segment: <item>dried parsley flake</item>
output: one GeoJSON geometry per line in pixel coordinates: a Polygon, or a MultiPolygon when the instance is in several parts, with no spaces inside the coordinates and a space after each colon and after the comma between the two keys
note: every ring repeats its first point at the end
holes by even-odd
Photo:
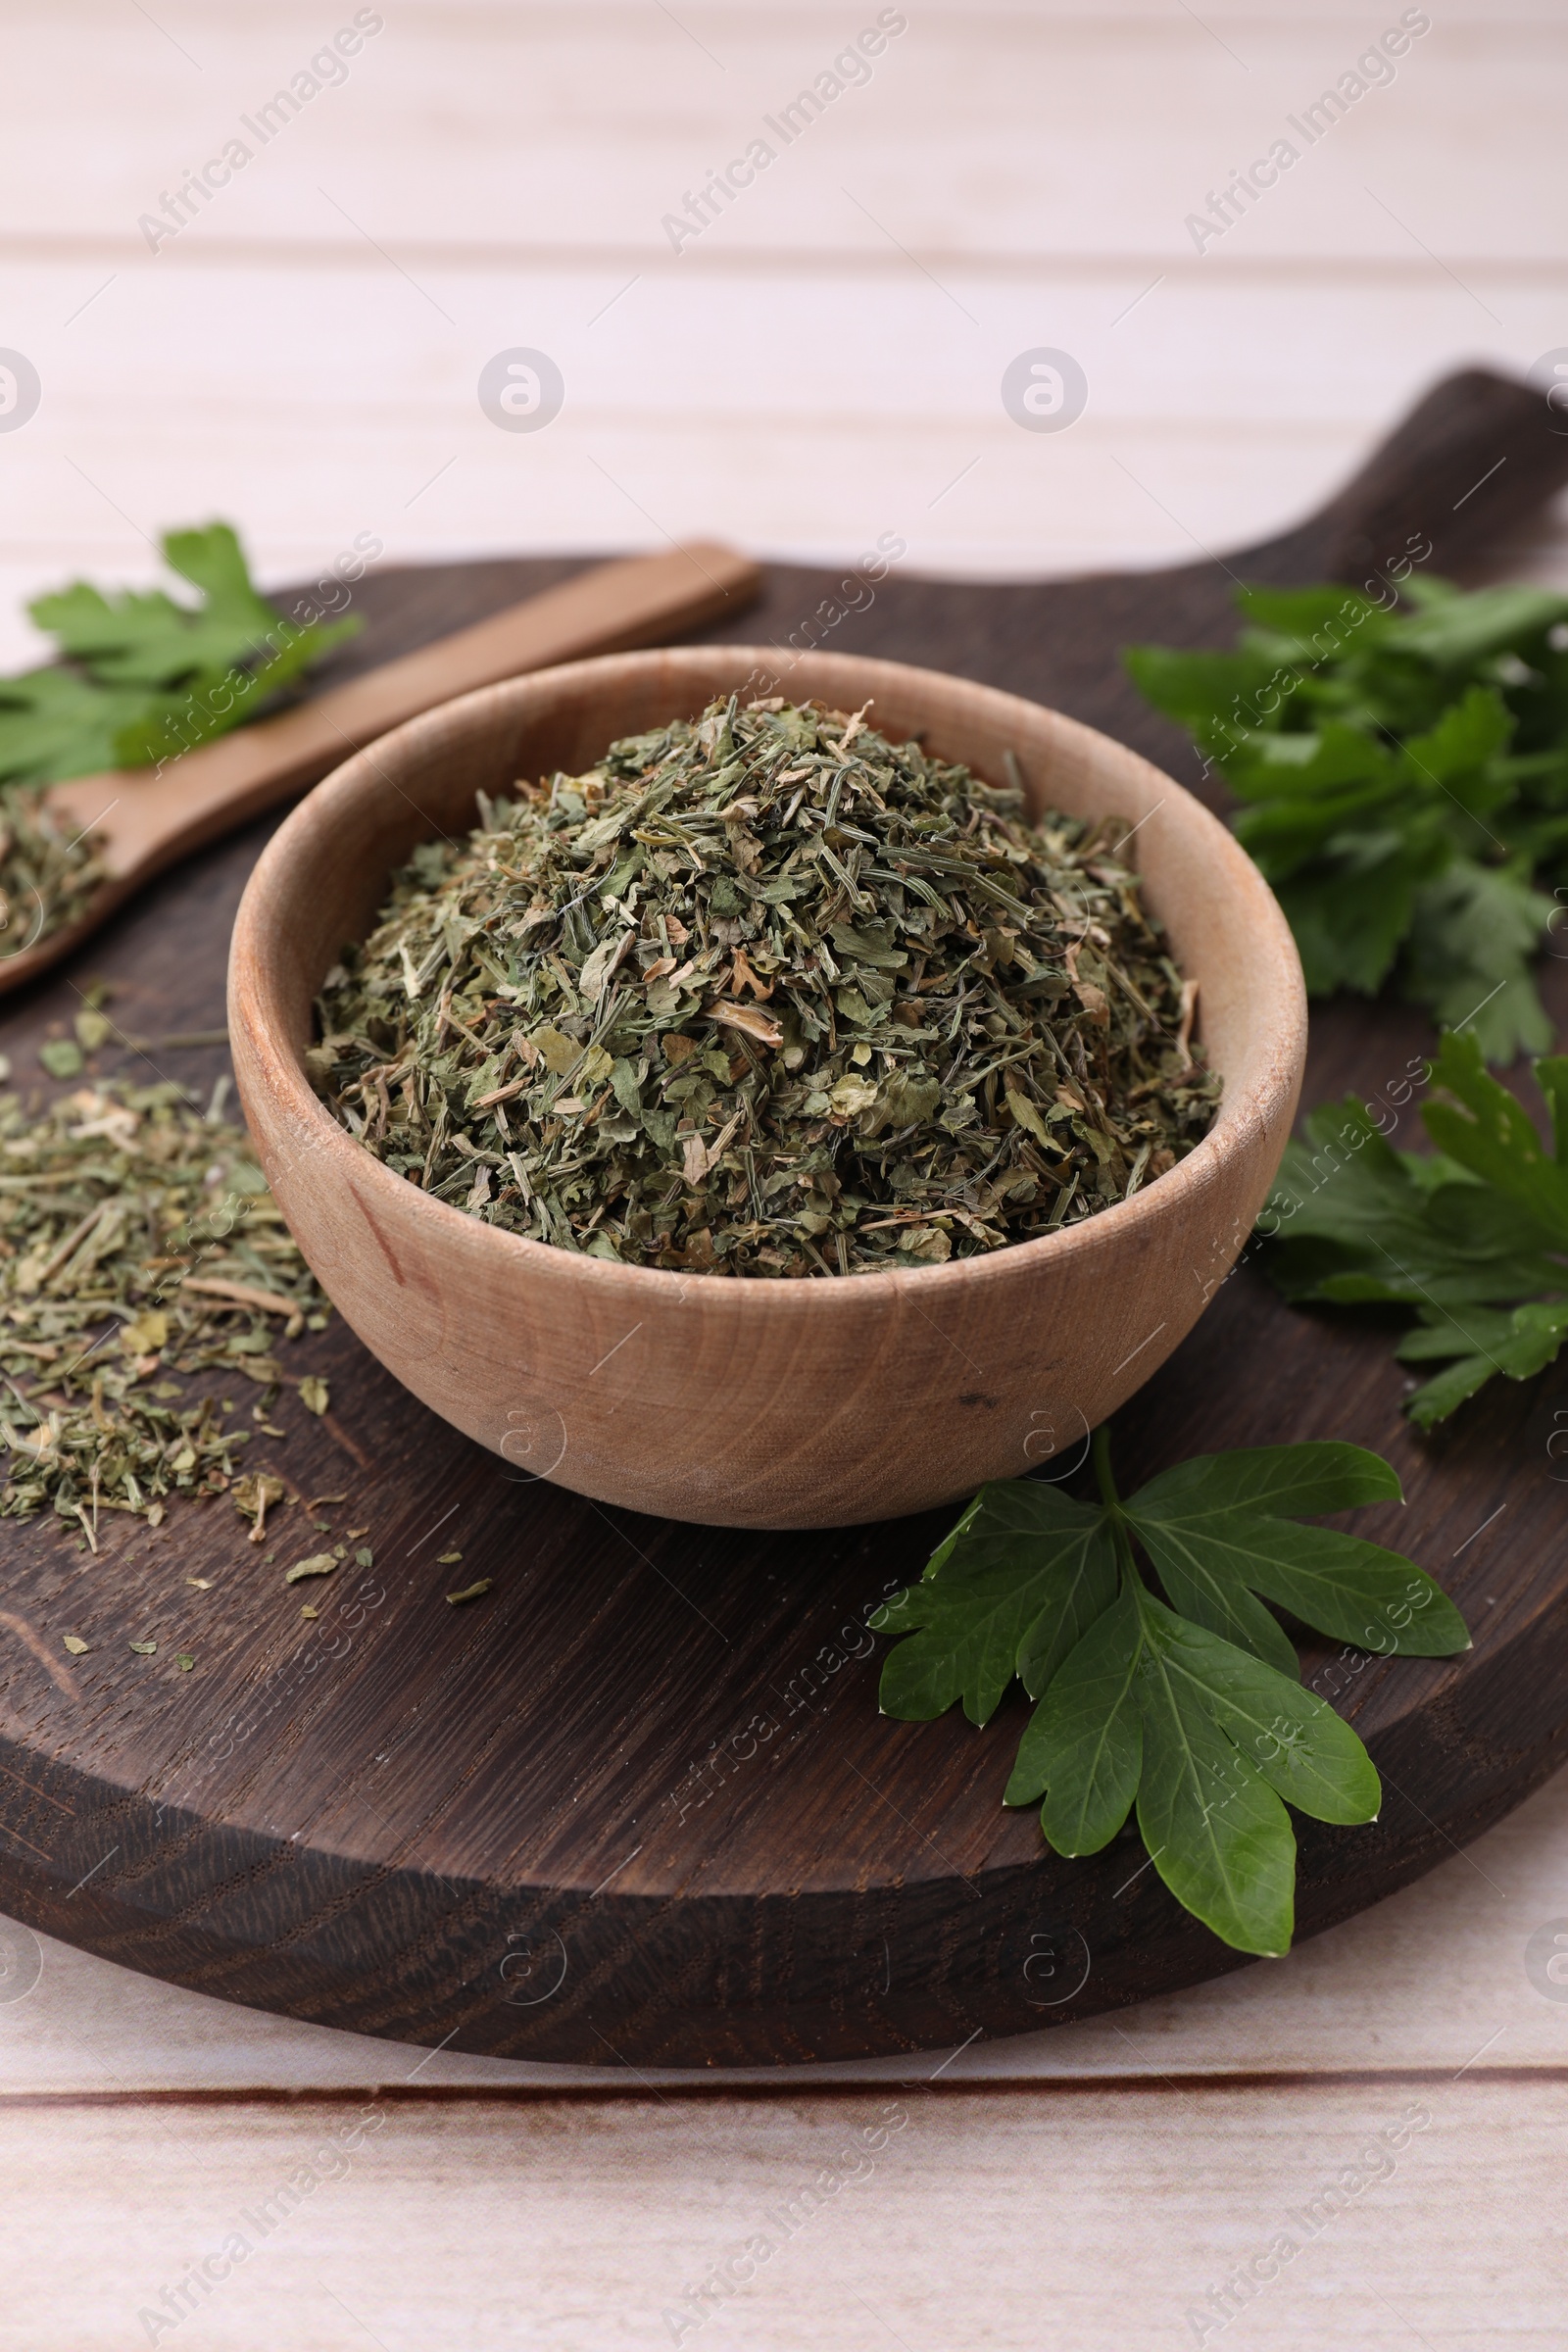
{"type": "Polygon", "coordinates": [[[493,1588],[493,1578],[482,1578],[457,1592],[447,1593],[446,1598],[451,1605],[460,1605],[482,1596],[493,1588]]]}
{"type": "Polygon", "coordinates": [[[514,801],[480,801],[482,823],[463,844],[424,844],[396,878],[373,933],[326,976],[309,1066],[318,1089],[348,1131],[388,1167],[483,1221],[561,1247],[640,1265],[764,1277],[842,1274],[971,1256],[1039,1235],[1124,1200],[1190,1151],[1209,1128],[1220,1087],[1189,1047],[1194,1000],[1140,901],[1121,820],[1025,819],[1022,790],[996,787],[839,711],[729,698],[701,715],[617,742],[588,773],[516,786],[514,801]]]}
{"type": "Polygon", "coordinates": [[[236,1128],[209,1124],[176,1086],[105,1083],[79,1089],[34,1115],[13,1095],[0,1096],[0,1455],[5,1458],[0,1516],[26,1518],[47,1507],[80,1527],[95,1549],[100,1512],[119,1509],[160,1523],[166,1495],[218,1494],[229,1486],[249,1431],[226,1426],[227,1405],[189,1394],[170,1373],[243,1372],[270,1396],[282,1373],[273,1351],[279,1317],[287,1340],[325,1323],[327,1306],[272,1201],[247,1137],[236,1128]]]}
{"type": "Polygon", "coordinates": [[[0,961],[28,948],[78,918],[105,877],[96,834],[70,831],[57,820],[43,795],[35,791],[13,791],[0,814],[0,961]]]}
{"type": "Polygon", "coordinates": [[[339,1554],[332,1551],[323,1551],[305,1557],[285,1572],[284,1585],[291,1585],[306,1578],[332,1574],[340,1564],[339,1554]]]}

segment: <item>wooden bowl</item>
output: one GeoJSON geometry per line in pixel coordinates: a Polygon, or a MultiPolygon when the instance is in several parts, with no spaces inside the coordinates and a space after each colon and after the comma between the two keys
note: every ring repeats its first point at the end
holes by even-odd
{"type": "Polygon", "coordinates": [[[1302,975],[1289,928],[1265,882],[1223,826],[1166,775],[1092,729],[1026,701],[944,675],[868,659],[808,655],[779,678],[771,649],[721,646],[612,656],[545,670],[469,694],[402,726],[349,760],[294,809],[258,861],[237,914],[229,971],[229,1017],[238,1088],[272,1192],[323,1288],[372,1353],[433,1410],[515,1465],[599,1499],[684,1521],[782,1529],[876,1520],[939,1505],[1078,1445],[1170,1354],[1235,1260],[1272,1183],[1295,1111],[1306,1038],[1302,975]],[[365,936],[396,868],[422,839],[462,835],[475,820],[475,789],[504,793],[518,776],[582,771],[617,737],[697,712],[713,695],[779,688],[850,710],[870,700],[874,726],[1001,782],[1011,751],[1036,808],[1121,815],[1136,832],[1145,894],[1185,974],[1199,981],[1200,1035],[1225,1085],[1215,1127],[1188,1158],[1128,1200],[1055,1234],[939,1267],[793,1282],[680,1275],[576,1255],[483,1224],[381,1166],[329,1117],[304,1073],[314,994],[345,943],[365,936]]]}

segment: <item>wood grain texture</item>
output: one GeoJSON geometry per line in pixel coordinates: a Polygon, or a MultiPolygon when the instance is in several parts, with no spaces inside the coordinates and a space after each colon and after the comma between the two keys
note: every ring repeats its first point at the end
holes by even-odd
{"type": "Polygon", "coordinates": [[[1305,1044],[1305,1001],[1294,940],[1256,868],[1207,810],[1148,762],[1063,715],[942,673],[828,653],[787,657],[744,645],[617,655],[500,684],[403,727],[340,768],[282,827],[253,875],[236,922],[229,973],[230,1031],[240,1094],[274,1195],[324,1289],[381,1363],[443,1417],[510,1462],[596,1499],[689,1522],[767,1529],[843,1526],[950,1504],[1058,1450],[1060,1432],[1097,1426],[1173,1350],[1242,1249],[1272,1184],[1295,1112],[1305,1044]],[[503,798],[518,778],[582,773],[612,743],[697,713],[717,698],[786,689],[795,700],[872,713],[872,725],[997,783],[1020,773],[1038,816],[1055,808],[1137,835],[1144,899],[1199,994],[1199,1034],[1225,1090],[1212,1129],[1177,1167],[1131,1199],[1056,1234],[937,1268],[796,1283],[688,1276],[593,1259],[491,1227],[430,1197],[362,1150],[318,1101],[304,1064],[318,990],[345,941],[366,936],[394,873],[422,839],[461,839],[477,819],[476,792],[503,798]]]}
{"type": "MultiPolygon", "coordinates": [[[[191,1512],[91,1563],[48,1530],[7,1531],[8,1611],[0,1810],[4,1903],[26,1920],[131,1966],[290,2014],[469,2050],[640,2064],[848,2056],[1016,2032],[1193,1982],[1237,1962],[1171,1903],[1129,1840],[1091,1864],[1043,1857],[1033,1822],[999,1810],[1007,1730],[882,1722],[861,1613],[913,1571],[942,1519],[800,1537],[741,1537],[641,1520],[523,1483],[416,1407],[339,1326],[312,1360],[334,1384],[328,1425],[294,1410],[283,1465],[302,1493],[347,1492],[341,1518],[374,1524],[375,1577],[331,1593],[319,1625],[301,1635],[296,1598],[260,1570],[232,1514],[191,1512]],[[447,1609],[446,1546],[496,1588],[475,1609],[447,1609]],[[125,1641],[151,1636],[198,1654],[192,1676],[127,1655],[125,1641]],[[68,1693],[42,1663],[68,1629],[92,1637],[68,1693]]],[[[1285,1309],[1249,1267],[1223,1286],[1194,1335],[1121,1417],[1116,1444],[1129,1480],[1212,1446],[1347,1434],[1392,1454],[1411,1498],[1361,1522],[1445,1577],[1478,1632],[1465,1660],[1367,1665],[1344,1690],[1390,1791],[1376,1830],[1301,1828],[1300,1922],[1309,1934],[1417,1874],[1516,1802],[1564,1753],[1567,1592],[1550,1458],[1558,1377],[1486,1396],[1432,1445],[1408,1432],[1385,1334],[1285,1309]],[[1506,1539],[1469,1541],[1501,1505],[1506,1539]]],[[[1162,754],[1171,743],[1119,686],[1114,649],[1132,635],[1224,638],[1224,580],[1178,576],[984,594],[890,580],[835,642],[923,659],[1050,700],[1162,754]]],[[[1420,463],[1399,459],[1298,545],[1233,560],[1257,577],[1312,576],[1375,531],[1418,531],[1448,480],[1473,481],[1499,454],[1549,483],[1561,462],[1523,397],[1473,381],[1419,420],[1420,463]]],[[[106,937],[94,967],[124,986],[116,1014],[138,1033],[204,1028],[219,1016],[221,948],[254,839],[171,875],[106,937]]],[[[1307,1098],[1388,1082],[1429,1041],[1408,1010],[1345,1006],[1315,1019],[1307,1098]]],[[[501,564],[419,579],[399,622],[393,582],[359,658],[374,660],[516,597],[543,572],[501,564]]],[[[75,1002],[66,981],[8,1015],[0,1040],[21,1060],[75,1002]]],[[[782,640],[824,593],[819,578],[775,573],[762,615],[782,640]]],[[[1460,510],[1440,561],[1461,564],[1484,491],[1460,510]]],[[[1309,1647],[1309,1678],[1335,1662],[1309,1647]]]]}
{"type": "Polygon", "coordinates": [[[1423,384],[1471,354],[1515,371],[1562,341],[1562,205],[1552,133],[1568,88],[1568,36],[1552,0],[1443,9],[1397,69],[1218,243],[1197,253],[1184,219],[1358,56],[1382,24],[1283,3],[1189,13],[1169,5],[925,7],[876,68],[694,245],[672,252],[661,217],[868,20],[756,0],[669,14],[649,5],[397,5],[341,88],[323,91],[174,241],[150,252],[137,220],[317,50],[331,28],[300,0],[262,13],[85,0],[73,12],[6,10],[6,336],[38,366],[46,398],[24,434],[0,440],[8,533],[0,557],[0,660],[25,657],[20,599],[74,576],[150,581],[160,528],[230,514],[272,581],[295,578],[371,529],[398,564],[522,547],[589,552],[713,532],[794,562],[843,562],[892,528],[925,567],[1027,577],[1221,550],[1302,514],[1423,384]],[[563,416],[537,439],[497,432],[474,399],[483,362],[519,340],[550,351],[569,384],[563,416]],[[1024,434],[1002,410],[1002,369],[1041,340],[1071,349],[1091,379],[1090,409],[1066,435],[1024,434]]]}
{"type": "Polygon", "coordinates": [[[449,2047],[419,2051],[237,2005],[122,1968],[9,1921],[0,1923],[0,2095],[69,2115],[73,2102],[192,2097],[270,2100],[316,2093],[341,2098],[378,2086],[476,2097],[579,2088],[603,2097],[688,2088],[770,2087],[789,2097],[846,2082],[895,2082],[916,2073],[949,2087],[1229,2079],[1312,2084],[1369,2073],[1408,2079],[1552,2075],[1568,2065],[1568,2003],[1526,1956],[1549,1942],[1564,1914],[1561,1856],[1568,1830],[1568,1773],[1561,1773],[1477,1840],[1391,1896],[1273,1960],[1058,2029],[972,2042],[965,2049],[786,2068],[689,2070],[585,2067],[492,2058],[449,2047]]]}
{"type": "Polygon", "coordinates": [[[344,2352],[370,2342],[389,2352],[513,2352],[517,2345],[635,2352],[678,2342],[711,2352],[796,2352],[807,2342],[864,2352],[1036,2352],[1044,2341],[1085,2352],[1161,2352],[1200,2340],[1189,2313],[1216,2322],[1206,2340],[1270,2352],[1399,2352],[1418,2341],[1454,2352],[1561,2352],[1561,2080],[1508,2082],[1364,2080],[1318,2086],[1195,2083],[988,2094],[910,2082],[840,2095],[478,2101],[308,2098],[272,2109],[185,2100],[149,2108],[0,2106],[0,2161],[8,2180],[3,2352],[116,2352],[150,2341],[229,2351],[344,2352]],[[178,2319],[166,2333],[139,2317],[162,2308],[178,2319]]]}

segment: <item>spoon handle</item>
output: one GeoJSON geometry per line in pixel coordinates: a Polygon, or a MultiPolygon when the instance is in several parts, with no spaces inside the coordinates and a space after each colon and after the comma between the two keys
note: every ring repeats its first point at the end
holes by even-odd
{"type": "MultiPolygon", "coordinates": [[[[79,777],[50,788],[49,807],[73,831],[92,827],[101,837],[109,889],[71,932],[74,938],[158,869],[304,789],[378,735],[446,700],[517,673],[583,657],[645,646],[745,606],[761,577],[757,564],[725,548],[695,544],[666,554],[612,562],[260,722],[237,729],[155,768],[79,777]]],[[[43,957],[52,938],[11,966],[43,957]]],[[[0,988],[13,981],[13,970],[0,963],[0,988]]]]}

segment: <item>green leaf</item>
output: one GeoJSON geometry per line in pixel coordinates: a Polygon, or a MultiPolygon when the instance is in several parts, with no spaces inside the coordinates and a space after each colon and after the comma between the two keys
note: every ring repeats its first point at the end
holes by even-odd
{"type": "Polygon", "coordinates": [[[1177,1511],[1191,1523],[1244,1506],[1281,1516],[1324,1515],[1403,1497],[1397,1475],[1383,1457],[1343,1441],[1312,1441],[1278,1446],[1235,1449],[1221,1454],[1193,1457],[1145,1485],[1128,1509],[1177,1511]]]}
{"type": "Polygon", "coordinates": [[[1546,1055],[1534,1064],[1534,1074],[1546,1102],[1552,1125],[1554,1155],[1559,1165],[1568,1166],[1568,1057],[1546,1055]]]}
{"type": "Polygon", "coordinates": [[[1154,1564],[1173,1606],[1185,1616],[1270,1664],[1283,1677],[1299,1675],[1296,1649],[1275,1618],[1249,1590],[1257,1521],[1247,1511],[1212,1518],[1191,1527],[1177,1514],[1145,1513],[1129,1505],[1128,1516],[1154,1564]]]}
{"type": "Polygon", "coordinates": [[[1299,1516],[1327,1514],[1402,1497],[1397,1477],[1382,1457],[1342,1442],[1318,1442],[1193,1458],[1150,1484],[1126,1505],[1127,1515],[1156,1564],[1171,1599],[1187,1616],[1293,1676],[1298,1672],[1295,1650],[1250,1593],[1272,1600],[1320,1632],[1382,1651],[1440,1656],[1468,1647],[1469,1635],[1458,1613],[1430,1578],[1403,1556],[1340,1531],[1296,1524],[1299,1516]],[[1271,1638],[1244,1640],[1231,1626],[1251,1627],[1264,1618],[1271,1638]]]}
{"type": "Polygon", "coordinates": [[[1297,1809],[1325,1822],[1351,1825],[1375,1820],[1382,1800],[1379,1778],[1357,1735],[1324,1700],[1213,1636],[1183,1621],[1150,1597],[1144,1605],[1159,1626],[1164,1666],[1173,1682],[1184,1681],[1249,1765],[1297,1809]]]}
{"type": "Polygon", "coordinates": [[[1433,1066],[1433,1082],[1455,1100],[1428,1102],[1423,1115],[1429,1133],[1442,1152],[1515,1202],[1568,1249],[1568,1167],[1546,1152],[1530,1117],[1516,1098],[1485,1070],[1480,1049],[1472,1036],[1446,1034],[1433,1066]]]}
{"type": "Polygon", "coordinates": [[[1240,588],[1234,601],[1245,615],[1269,631],[1293,641],[1298,649],[1310,647],[1314,635],[1332,623],[1346,619],[1348,611],[1358,613],[1363,623],[1387,616],[1373,601],[1338,584],[1284,590],[1252,586],[1240,588]]]}
{"type": "Polygon", "coordinates": [[[1430,1578],[1403,1556],[1340,1531],[1254,1520],[1236,1532],[1238,1558],[1245,1552],[1247,1581],[1255,1590],[1318,1631],[1384,1653],[1446,1655],[1469,1647],[1469,1634],[1458,1612],[1430,1578]]]}
{"type": "Polygon", "coordinates": [[[1186,726],[1243,802],[1234,829],[1278,891],[1301,953],[1309,994],[1348,988],[1373,994],[1390,979],[1446,1026],[1473,1025],[1486,1059],[1499,1063],[1545,1046],[1551,1034],[1530,971],[1555,905],[1540,885],[1561,872],[1568,855],[1568,648],[1559,643],[1568,597],[1531,588],[1494,588],[1467,595],[1405,564],[1400,608],[1332,585],[1290,591],[1243,588],[1236,600],[1250,625],[1230,654],[1142,646],[1125,657],[1129,673],[1150,702],[1186,726]]]}
{"type": "Polygon", "coordinates": [[[1424,1308],[1422,1325],[1404,1337],[1395,1353],[1406,1363],[1456,1356],[1461,1359],[1414,1394],[1406,1407],[1419,1426],[1430,1428],[1452,1412],[1495,1373],[1520,1381],[1531,1377],[1555,1360],[1568,1335],[1568,1301],[1533,1301],[1505,1311],[1469,1306],[1455,1313],[1437,1307],[1424,1308]]]}
{"type": "Polygon", "coordinates": [[[1233,1947],[1268,1956],[1284,1955],[1293,1937],[1296,1843],[1285,1803],[1219,1727],[1205,1701],[1202,1686],[1186,1661],[1172,1664],[1172,1641],[1150,1640],[1147,1620],[1139,1692],[1144,1736],[1142,1774],[1137,1801],[1139,1829],[1155,1871],[1179,1902],[1233,1947]]]}
{"type": "Polygon", "coordinates": [[[1349,1825],[1376,1817],[1379,1780],[1355,1733],[1300,1683],[1294,1647],[1257,1595],[1273,1599],[1320,1629],[1386,1653],[1445,1655],[1467,1644],[1464,1623],[1433,1580],[1397,1553],[1298,1518],[1401,1499],[1397,1477],[1381,1457],[1341,1441],[1257,1448],[1191,1459],[1160,1475],[1124,1505],[1115,1494],[1103,1429],[1093,1445],[1102,1496],[1098,1509],[1034,1481],[1008,1482],[983,1489],[934,1554],[923,1579],[871,1622],[906,1637],[884,1663],[881,1701],[886,1712],[925,1720],[962,1697],[972,1721],[987,1721],[1016,1671],[1037,1699],[1003,1796],[1007,1806],[1040,1802],[1043,1833],[1064,1856],[1099,1852],[1123,1827],[1133,1804],[1152,1863],[1177,1899],[1237,1948],[1268,1954],[1288,1948],[1293,1923],[1295,1840],[1283,1799],[1318,1819],[1349,1825]],[[1130,1546],[1135,1536],[1158,1569],[1172,1606],[1147,1591],[1130,1546]]]}
{"type": "Polygon", "coordinates": [[[1016,1674],[1024,1672],[1027,1688],[1040,1689],[1088,1625],[1112,1601],[1116,1588],[1114,1546],[1103,1513],[1068,1499],[1051,1485],[1020,1480],[984,1489],[931,1561],[921,1584],[897,1596],[870,1621],[877,1629],[911,1635],[885,1662],[879,1694],[882,1711],[905,1719],[929,1720],[961,1697],[971,1722],[987,1723],[1016,1674]]]}
{"type": "Polygon", "coordinates": [[[1126,670],[1147,700],[1200,737],[1224,723],[1242,700],[1266,683],[1274,664],[1248,653],[1176,652],[1156,646],[1128,649],[1123,658],[1126,670]]]}
{"type": "Polygon", "coordinates": [[[1487,1062],[1509,1063],[1523,1053],[1539,1053],[1552,1041],[1553,1027],[1539,998],[1531,966],[1555,905],[1531,887],[1523,871],[1461,859],[1415,893],[1405,967],[1405,994],[1428,1005],[1440,1026],[1465,1029],[1487,1062]]]}
{"type": "Polygon", "coordinates": [[[171,567],[204,594],[208,619],[224,621],[233,628],[247,627],[264,635],[276,615],[274,609],[254,588],[237,535],[231,526],[220,521],[206,527],[171,531],[163,541],[164,554],[171,567]]]}
{"type": "MultiPolygon", "coordinates": [[[[1359,809],[1382,807],[1402,788],[1399,764],[1385,745],[1342,720],[1325,718],[1314,731],[1281,734],[1250,732],[1241,741],[1230,762],[1237,791],[1252,802],[1277,805],[1270,813],[1282,825],[1303,827],[1302,842],[1318,846],[1359,809]]],[[[1244,840],[1268,837],[1263,809],[1250,809],[1238,820],[1237,831],[1244,840]]]]}
{"type": "Polygon", "coordinates": [[[1486,782],[1494,758],[1510,743],[1516,721],[1495,688],[1477,684],[1445,710],[1431,729],[1408,737],[1402,747],[1404,759],[1417,774],[1446,787],[1465,786],[1464,804],[1474,814],[1479,801],[1490,808],[1506,797],[1506,786],[1486,782]]]}
{"type": "Polygon", "coordinates": [[[1568,598],[1555,591],[1502,585],[1446,599],[1428,611],[1400,622],[1398,640],[1403,652],[1417,654],[1440,668],[1454,669],[1515,647],[1568,618],[1568,598]]]}
{"type": "MultiPolygon", "coordinates": [[[[1557,1358],[1568,1326],[1568,1057],[1544,1058],[1536,1070],[1553,1124],[1549,1150],[1517,1098],[1489,1073],[1474,1035],[1448,1033],[1430,1070],[1441,1097],[1424,1105],[1423,1120],[1441,1152],[1425,1155],[1396,1152],[1378,1135],[1366,1110],[1352,1102],[1316,1112],[1307,1122],[1309,1144],[1289,1146],[1262,1223],[1272,1275],[1289,1298],[1348,1304],[1395,1300],[1417,1310],[1419,1322],[1396,1351],[1405,1363],[1456,1359],[1409,1397],[1406,1409],[1419,1428],[1435,1427],[1496,1374],[1524,1381],[1557,1358]]],[[[1297,1607],[1284,1590],[1271,1596],[1297,1607]]]]}
{"type": "Polygon", "coordinates": [[[1323,1107],[1307,1118],[1307,1142],[1290,1144],[1258,1229],[1270,1241],[1269,1269],[1282,1291],[1293,1300],[1493,1300],[1522,1297],[1552,1286],[1565,1272],[1553,1255],[1553,1231],[1448,1158],[1395,1152],[1363,1106],[1350,1100],[1323,1107]]]}
{"type": "Polygon", "coordinates": [[[28,609],[39,627],[55,637],[64,664],[0,680],[0,783],[35,784],[168,758],[248,721],[316,661],[361,626],[355,617],[302,627],[275,609],[253,587],[238,540],[229,524],[216,523],[202,530],[172,532],[163,543],[170,566],[202,593],[200,603],[181,603],[161,590],[107,594],[83,581],[36,599],[28,609]]]}
{"type": "Polygon", "coordinates": [[[145,698],[140,690],[107,690],[70,670],[46,668],[0,680],[0,782],[24,784],[53,782],[114,766],[116,735],[142,710],[145,698]]]}
{"type": "Polygon", "coordinates": [[[1368,996],[1376,995],[1393,969],[1399,950],[1411,927],[1415,899],[1415,883],[1408,874],[1381,869],[1354,875],[1338,870],[1279,882],[1276,892],[1296,938],[1309,996],[1326,996],[1344,987],[1368,996]]]}
{"type": "Polygon", "coordinates": [[[1487,1355],[1474,1354],[1465,1356],[1412,1394],[1405,1404],[1408,1415],[1422,1430],[1429,1430],[1449,1415],[1478,1392],[1493,1375],[1495,1368],[1494,1360],[1487,1355]]]}
{"type": "Polygon", "coordinates": [[[284,618],[277,621],[278,649],[248,668],[199,673],[189,680],[180,696],[154,701],[117,733],[114,746],[119,765],[151,765],[227,733],[261,715],[275,696],[341,640],[356,633],[361,623],[353,617],[301,630],[284,618]]]}
{"type": "Polygon", "coordinates": [[[1041,1824],[1054,1850],[1072,1857],[1100,1850],[1123,1826],[1137,1791],[1143,1753],[1141,1717],[1135,1678],[1143,1643],[1136,1598],[1130,1588],[1091,1626],[1054,1678],[1024,1734],[1004,1798],[1004,1805],[1026,1804],[1046,1795],[1041,1824]]]}

